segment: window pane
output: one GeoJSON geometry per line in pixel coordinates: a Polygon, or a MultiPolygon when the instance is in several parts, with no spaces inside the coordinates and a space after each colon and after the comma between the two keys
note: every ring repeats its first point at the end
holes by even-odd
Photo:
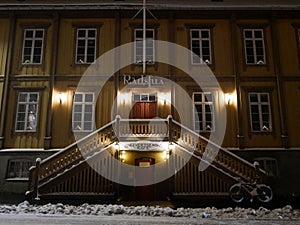
{"type": "Polygon", "coordinates": [[[192,30],[191,34],[192,32],[192,38],[199,38],[199,31],[195,30],[192,30]]]}
{"type": "Polygon", "coordinates": [[[32,38],[33,36],[33,30],[26,30],[25,33],[25,37],[28,38],[32,38]]]}
{"type": "Polygon", "coordinates": [[[262,32],[263,31],[258,30],[254,31],[255,38],[262,38],[262,32]]]}
{"type": "Polygon", "coordinates": [[[268,94],[261,94],[260,96],[261,102],[268,102],[269,101],[268,94]]]}
{"type": "Polygon", "coordinates": [[[85,37],[86,31],[83,29],[78,29],[78,37],[85,37]]]}
{"type": "Polygon", "coordinates": [[[36,38],[42,38],[43,36],[44,31],[42,30],[36,30],[35,35],[36,38]]]}
{"type": "Polygon", "coordinates": [[[199,93],[195,94],[194,95],[194,101],[197,102],[202,102],[202,94],[201,93],[197,94],[199,93]]]}
{"type": "Polygon", "coordinates": [[[245,30],[244,32],[245,38],[252,38],[252,31],[248,30],[245,30]]]}
{"type": "Polygon", "coordinates": [[[90,122],[85,122],[84,125],[84,130],[92,130],[92,123],[90,122]]]}
{"type": "Polygon", "coordinates": [[[209,38],[209,31],[202,31],[201,33],[201,37],[204,38],[209,38]]]}
{"type": "Polygon", "coordinates": [[[205,102],[212,102],[212,94],[205,94],[205,102]]]}
{"type": "Polygon", "coordinates": [[[195,105],[196,111],[200,113],[202,112],[202,105],[201,104],[199,105],[195,105]]]}
{"type": "Polygon", "coordinates": [[[75,94],[74,99],[75,102],[82,102],[83,101],[83,97],[82,94],[75,94]]]}
{"type": "Polygon", "coordinates": [[[143,31],[141,30],[135,30],[136,34],[136,38],[143,38],[143,31]]]}
{"type": "Polygon", "coordinates": [[[85,101],[88,102],[93,102],[93,94],[86,94],[85,97],[85,101]]]}
{"type": "Polygon", "coordinates": [[[75,105],[74,110],[76,112],[82,112],[82,105],[75,105]]]}
{"type": "Polygon", "coordinates": [[[88,37],[96,37],[96,30],[89,30],[88,33],[88,37]]]}
{"type": "Polygon", "coordinates": [[[31,49],[33,41],[31,40],[26,40],[24,43],[24,47],[26,48],[30,48],[31,49]]]}
{"type": "Polygon", "coordinates": [[[258,95],[256,94],[250,94],[250,102],[258,102],[258,95]]]}

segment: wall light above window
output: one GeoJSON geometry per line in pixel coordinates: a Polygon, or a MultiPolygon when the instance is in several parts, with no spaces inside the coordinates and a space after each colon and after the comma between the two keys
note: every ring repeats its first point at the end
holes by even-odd
{"type": "Polygon", "coordinates": [[[66,95],[64,93],[60,92],[59,91],[56,95],[57,99],[59,103],[59,104],[63,104],[66,99],[66,95]]]}
{"type": "Polygon", "coordinates": [[[225,96],[225,101],[227,105],[231,105],[233,101],[233,94],[231,93],[226,93],[225,96]]]}

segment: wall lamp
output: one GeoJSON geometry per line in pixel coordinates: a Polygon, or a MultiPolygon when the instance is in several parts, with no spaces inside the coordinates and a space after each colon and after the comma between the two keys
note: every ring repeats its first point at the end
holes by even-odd
{"type": "Polygon", "coordinates": [[[57,95],[57,99],[60,105],[61,104],[64,102],[64,101],[66,97],[66,95],[64,93],[60,92],[58,92],[57,95]]]}
{"type": "Polygon", "coordinates": [[[233,101],[233,94],[229,93],[226,93],[225,96],[225,101],[227,105],[231,105],[233,101]]]}

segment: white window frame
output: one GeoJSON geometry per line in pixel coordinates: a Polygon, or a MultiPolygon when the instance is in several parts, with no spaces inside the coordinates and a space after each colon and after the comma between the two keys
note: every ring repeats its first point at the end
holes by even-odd
{"type": "Polygon", "coordinates": [[[34,29],[28,28],[30,29],[24,29],[24,34],[22,52],[22,64],[34,64],[38,65],[42,64],[43,59],[44,47],[44,43],[45,29],[41,28],[34,29]],[[41,51],[39,57],[39,62],[35,62],[34,60],[35,56],[35,49],[37,49],[36,45],[38,41],[41,41],[42,43],[40,49],[41,47],[41,51]],[[25,54],[25,44],[27,41],[31,41],[30,53],[29,58],[25,54]],[[36,37],[36,34],[38,31],[42,31],[43,33],[42,37],[36,37]],[[33,36],[31,37],[27,37],[27,32],[33,32],[33,36]]]}
{"type": "Polygon", "coordinates": [[[270,103],[270,94],[267,92],[250,92],[248,93],[249,109],[250,116],[251,130],[253,132],[272,132],[272,115],[270,103]],[[259,130],[254,130],[253,123],[253,119],[251,106],[257,106],[258,108],[259,126],[259,130]],[[269,113],[268,118],[269,116],[269,120],[268,122],[269,126],[267,126],[264,124],[263,117],[262,106],[267,106],[268,108],[269,113]],[[258,101],[259,102],[251,102],[251,95],[257,95],[258,101]],[[268,102],[262,102],[261,100],[261,96],[263,95],[267,95],[268,97],[268,102]]]}
{"type": "MultiPolygon", "coordinates": [[[[146,35],[149,30],[150,31],[152,32],[152,37],[148,37],[146,36],[146,59],[145,59],[147,64],[154,64],[155,60],[155,41],[154,43],[155,37],[155,29],[146,29],[146,35]],[[149,49],[149,47],[147,47],[147,43],[148,41],[152,41],[151,49],[153,54],[152,55],[148,55],[147,53],[148,53],[147,49],[149,49]]],[[[143,32],[143,29],[134,29],[134,62],[137,64],[142,64],[143,58],[143,37],[137,37],[137,32],[143,32]],[[137,55],[137,51],[138,45],[137,47],[137,42],[141,43],[142,45],[142,46],[138,48],[141,48],[142,55],[137,55]],[[141,58],[141,59],[138,58],[142,57],[141,58]]]]}
{"type": "Polygon", "coordinates": [[[190,46],[191,52],[191,61],[193,65],[206,64],[212,64],[212,59],[211,34],[211,30],[209,29],[190,29],[190,42],[191,48],[190,46]],[[209,43],[209,58],[206,58],[206,56],[204,60],[203,52],[204,46],[203,48],[203,43],[204,41],[208,41],[209,43]],[[198,41],[200,55],[197,55],[193,50],[195,47],[193,45],[194,41],[198,41]],[[208,32],[208,38],[204,37],[202,37],[202,32],[208,32]],[[197,32],[199,33],[198,37],[193,37],[193,32],[197,32]]]}
{"type": "Polygon", "coordinates": [[[157,100],[157,94],[155,93],[133,93],[132,98],[133,102],[156,102],[157,100]],[[151,100],[151,98],[153,98],[154,96],[154,100],[151,100]]]}
{"type": "Polygon", "coordinates": [[[29,170],[32,165],[33,167],[33,163],[32,160],[26,159],[13,159],[8,161],[8,164],[6,176],[7,179],[22,179],[28,180],[29,176],[29,170]]]}
{"type": "Polygon", "coordinates": [[[15,128],[15,132],[36,132],[38,123],[39,103],[40,93],[38,92],[19,92],[18,95],[17,110],[16,115],[15,128]],[[30,95],[37,95],[37,100],[35,101],[30,101],[30,95]],[[18,123],[24,123],[23,129],[18,128],[18,123]],[[25,100],[26,101],[20,101],[21,95],[26,95],[25,100]],[[21,111],[21,106],[25,106],[25,111],[21,111]],[[19,120],[22,114],[24,114],[23,120],[19,120]]]}
{"type": "Polygon", "coordinates": [[[75,63],[78,64],[90,64],[94,63],[96,59],[97,49],[97,35],[98,37],[97,29],[95,28],[77,28],[76,33],[76,44],[75,63]],[[93,57],[93,61],[88,61],[88,42],[92,40],[93,40],[95,44],[93,47],[94,47],[93,57]],[[79,41],[84,41],[84,52],[83,56],[79,58],[78,50],[79,46],[79,41]],[[79,33],[80,31],[84,31],[85,32],[85,36],[83,37],[79,37],[79,33]],[[95,36],[94,37],[90,37],[89,35],[89,31],[93,31],[95,32],[95,36]]]}
{"type": "Polygon", "coordinates": [[[246,64],[251,65],[256,65],[254,64],[261,65],[265,65],[266,63],[266,53],[264,35],[264,29],[243,29],[244,45],[245,56],[245,60],[246,64]],[[247,41],[252,42],[253,54],[254,60],[253,62],[249,62],[248,60],[247,45],[247,41]],[[259,59],[257,53],[257,47],[258,49],[256,42],[261,42],[262,46],[263,54],[263,59],[259,59]],[[257,31],[261,32],[261,37],[255,37],[255,32],[259,32],[257,31]],[[250,37],[246,37],[246,32],[249,32],[249,30],[252,34],[252,36],[250,37]]]}
{"type": "Polygon", "coordinates": [[[193,92],[193,97],[192,95],[193,103],[193,112],[194,130],[198,132],[214,132],[215,130],[215,119],[214,100],[214,96],[213,92],[193,92]],[[211,122],[212,127],[208,127],[206,119],[206,107],[204,107],[208,105],[210,106],[211,116],[212,121],[211,122]],[[202,113],[201,111],[202,118],[198,118],[198,119],[202,119],[202,121],[198,120],[196,114],[198,114],[196,107],[196,105],[202,105],[202,113]],[[196,103],[195,99],[195,95],[197,94],[201,94],[201,102],[197,101],[196,103]],[[211,95],[212,99],[212,101],[205,101],[205,96],[207,95],[211,95]],[[200,126],[198,130],[196,124],[197,122],[202,123],[202,128],[201,130],[200,126]]]}
{"type": "Polygon", "coordinates": [[[72,128],[73,132],[89,132],[93,130],[94,121],[95,115],[94,94],[93,92],[92,92],[78,92],[74,93],[73,103],[72,116],[72,128]],[[86,106],[92,106],[92,113],[91,111],[92,116],[91,121],[87,121],[91,123],[91,129],[86,129],[85,125],[83,124],[86,122],[84,118],[86,114],[85,113],[86,106]],[[82,114],[81,115],[80,121],[75,121],[75,109],[77,105],[81,106],[81,112],[76,112],[78,113],[82,114]],[[88,102],[86,102],[86,96],[88,95],[92,95],[92,101],[88,102]],[[82,101],[75,101],[76,95],[81,95],[82,97],[82,101]],[[75,123],[80,123],[80,125],[76,125],[75,123]]]}
{"type": "Polygon", "coordinates": [[[256,158],[253,160],[259,162],[259,167],[265,171],[266,171],[267,176],[274,177],[279,175],[278,166],[277,160],[275,158],[267,157],[258,157],[260,158],[256,158]],[[270,167],[269,169],[267,163],[272,163],[272,167],[270,172],[270,167]]]}

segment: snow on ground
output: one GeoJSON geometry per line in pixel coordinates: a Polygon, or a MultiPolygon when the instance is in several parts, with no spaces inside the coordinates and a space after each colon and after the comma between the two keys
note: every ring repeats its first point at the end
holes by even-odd
{"type": "Polygon", "coordinates": [[[134,206],[112,205],[94,205],[84,204],[77,206],[60,204],[30,205],[26,200],[18,205],[0,205],[0,225],[31,224],[29,225],[42,224],[46,225],[53,224],[74,224],[78,225],[87,224],[91,225],[110,224],[120,224],[127,225],[131,224],[135,225],[140,224],[238,224],[267,224],[271,225],[280,224],[300,224],[300,211],[295,209],[288,205],[282,208],[275,209],[271,210],[261,207],[257,209],[247,208],[228,208],[218,209],[213,207],[201,208],[181,208],[173,209],[169,207],[151,206],[134,206]]]}

